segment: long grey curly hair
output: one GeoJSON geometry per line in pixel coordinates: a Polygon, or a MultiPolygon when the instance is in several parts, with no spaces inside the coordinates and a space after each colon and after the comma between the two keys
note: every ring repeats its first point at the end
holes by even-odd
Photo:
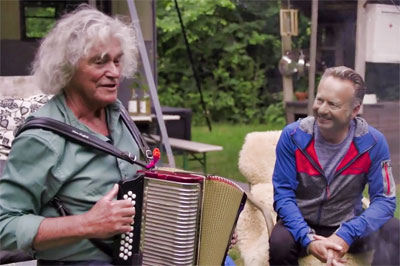
{"type": "Polygon", "coordinates": [[[136,31],[131,24],[123,22],[120,18],[108,16],[92,7],[88,5],[84,4],[79,6],[76,10],[63,16],[56,23],[54,27],[42,41],[39,48],[32,66],[32,73],[35,77],[38,84],[43,92],[47,94],[59,94],[68,83],[74,74],[77,64],[80,59],[87,56],[93,46],[100,44],[105,44],[113,38],[119,40],[123,54],[120,62],[121,68],[121,77],[132,77],[137,69],[138,47],[137,42],[136,31]]]}

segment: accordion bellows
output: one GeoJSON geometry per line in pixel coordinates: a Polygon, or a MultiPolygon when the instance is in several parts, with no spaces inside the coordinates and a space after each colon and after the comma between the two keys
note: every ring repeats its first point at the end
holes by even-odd
{"type": "Polygon", "coordinates": [[[237,220],[239,208],[242,202],[244,193],[238,186],[223,178],[210,176],[206,180],[205,188],[206,192],[204,197],[203,210],[203,217],[201,231],[199,265],[210,265],[223,264],[230,241],[232,235],[232,231],[237,220]]]}
{"type": "Polygon", "coordinates": [[[133,232],[133,247],[129,245],[125,249],[121,243],[124,238],[120,237],[114,250],[114,257],[118,264],[133,265],[222,265],[229,247],[231,237],[238,215],[244,204],[246,196],[242,189],[229,180],[221,177],[211,176],[185,172],[157,171],[144,171],[133,179],[136,181],[124,181],[120,188],[122,198],[124,193],[134,190],[138,195],[136,206],[135,227],[140,223],[140,228],[135,228],[133,232]],[[132,253],[128,248],[133,249],[132,253]]]}

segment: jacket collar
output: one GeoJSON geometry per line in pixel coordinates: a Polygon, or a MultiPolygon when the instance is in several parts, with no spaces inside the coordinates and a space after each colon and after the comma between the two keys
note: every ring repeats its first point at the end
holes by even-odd
{"type": "MultiPolygon", "coordinates": [[[[363,153],[370,149],[374,145],[376,144],[376,140],[374,136],[370,132],[368,124],[365,119],[357,116],[354,120],[356,125],[355,132],[355,136],[353,140],[358,153],[363,153]]],[[[291,133],[292,137],[296,144],[300,149],[305,150],[310,143],[313,139],[314,133],[314,128],[315,118],[311,116],[300,120],[296,122],[299,126],[295,126],[291,133]]]]}
{"type": "MultiPolygon", "coordinates": [[[[78,128],[89,132],[95,135],[101,139],[107,141],[108,138],[98,133],[93,131],[88,127],[79,121],[72,111],[67,107],[66,100],[64,95],[65,94],[61,93],[55,96],[50,100],[53,100],[60,111],[63,117],[65,122],[73,126],[78,128]]],[[[106,114],[108,125],[110,132],[111,137],[116,129],[118,121],[120,117],[120,109],[122,104],[118,99],[113,103],[106,107],[106,114]]]]}

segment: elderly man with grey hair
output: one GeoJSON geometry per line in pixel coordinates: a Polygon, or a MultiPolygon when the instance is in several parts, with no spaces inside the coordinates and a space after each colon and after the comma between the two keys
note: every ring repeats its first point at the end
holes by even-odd
{"type": "MultiPolygon", "coordinates": [[[[107,244],[112,244],[111,236],[130,231],[135,211],[130,200],[114,200],[118,192],[118,181],[134,176],[139,167],[72,142],[53,132],[40,129],[30,129],[20,134],[14,141],[0,183],[0,236],[2,249],[13,250],[19,249],[32,253],[40,265],[93,265],[110,265],[112,258],[93,245],[88,239],[99,238],[107,244]],[[73,215],[60,217],[51,202],[56,195],[73,215]]],[[[133,76],[137,68],[138,47],[134,28],[116,18],[110,17],[88,6],[84,5],[61,18],[40,45],[33,67],[33,73],[44,93],[56,95],[32,116],[37,117],[50,117],[90,133],[120,149],[128,150],[133,154],[139,155],[139,148],[121,117],[122,104],[116,97],[121,78],[133,76]]]]}
{"type": "Polygon", "coordinates": [[[396,195],[388,145],[382,133],[367,124],[365,120],[357,116],[366,90],[365,84],[361,76],[348,67],[334,67],[326,70],[321,80],[313,106],[314,116],[305,118],[287,126],[283,131],[276,149],[276,162],[273,176],[274,194],[274,206],[279,219],[270,236],[270,265],[297,265],[298,258],[309,253],[328,265],[339,265],[345,262],[342,257],[346,252],[355,253],[375,248],[373,265],[399,265],[399,240],[400,228],[399,220],[393,218],[396,207],[396,195]],[[371,202],[367,209],[363,210],[361,201],[366,184],[371,202]]]}

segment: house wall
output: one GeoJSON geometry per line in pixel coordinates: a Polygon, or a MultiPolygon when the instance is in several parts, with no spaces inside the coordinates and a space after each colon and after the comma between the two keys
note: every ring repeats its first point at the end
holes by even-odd
{"type": "Polygon", "coordinates": [[[12,1],[0,1],[0,76],[28,75],[30,64],[34,57],[37,47],[37,42],[33,41],[20,41],[20,18],[19,1],[14,0],[12,1]]]}
{"type": "Polygon", "coordinates": [[[15,1],[0,1],[0,40],[20,40],[20,20],[19,5],[19,1],[13,0],[15,1]]]}

